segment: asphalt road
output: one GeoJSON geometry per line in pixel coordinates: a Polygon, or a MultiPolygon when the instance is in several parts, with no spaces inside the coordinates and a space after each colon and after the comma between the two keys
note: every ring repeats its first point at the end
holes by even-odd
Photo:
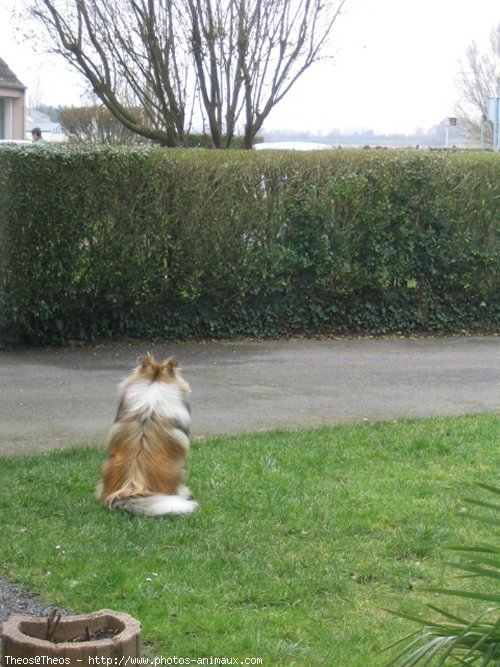
{"type": "Polygon", "coordinates": [[[354,421],[495,412],[500,410],[500,337],[457,337],[384,340],[357,339],[349,340],[195,343],[170,345],[132,344],[70,349],[0,351],[0,454],[24,454],[77,445],[105,444],[106,433],[114,418],[117,404],[117,385],[134,366],[137,356],[149,350],[159,357],[175,355],[182,364],[182,374],[192,387],[192,437],[283,428],[290,429],[354,421]]]}

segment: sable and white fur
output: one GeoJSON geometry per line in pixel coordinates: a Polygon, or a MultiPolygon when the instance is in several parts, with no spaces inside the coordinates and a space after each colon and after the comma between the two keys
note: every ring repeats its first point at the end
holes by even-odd
{"type": "Polygon", "coordinates": [[[135,514],[153,516],[190,514],[199,506],[194,500],[189,500],[190,491],[183,485],[185,461],[189,450],[190,411],[187,399],[190,393],[190,387],[177,372],[178,364],[170,357],[159,363],[149,354],[139,359],[138,365],[131,375],[120,384],[120,402],[116,418],[108,438],[108,456],[102,467],[102,480],[97,487],[96,496],[108,508],[125,510],[135,514]]]}

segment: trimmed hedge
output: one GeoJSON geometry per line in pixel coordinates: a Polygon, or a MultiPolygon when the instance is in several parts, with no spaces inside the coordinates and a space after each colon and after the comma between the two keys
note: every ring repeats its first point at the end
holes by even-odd
{"type": "Polygon", "coordinates": [[[338,151],[306,153],[186,150],[5,146],[0,149],[0,331],[2,343],[62,343],[68,340],[90,341],[98,337],[146,337],[173,339],[356,332],[493,330],[497,324],[499,311],[499,274],[500,160],[497,155],[375,151],[338,151]]]}

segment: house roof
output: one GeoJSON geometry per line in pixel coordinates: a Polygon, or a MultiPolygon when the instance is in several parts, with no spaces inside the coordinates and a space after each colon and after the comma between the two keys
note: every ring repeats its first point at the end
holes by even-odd
{"type": "Polygon", "coordinates": [[[17,90],[26,90],[26,88],[8,66],[6,62],[0,58],[0,87],[16,89],[17,90]]]}

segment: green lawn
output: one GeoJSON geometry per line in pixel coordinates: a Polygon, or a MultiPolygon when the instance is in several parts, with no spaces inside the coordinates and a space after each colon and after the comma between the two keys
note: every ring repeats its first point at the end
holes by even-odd
{"type": "MultiPolygon", "coordinates": [[[[426,602],[439,602],[434,595],[416,590],[421,586],[449,586],[456,575],[447,567],[440,546],[449,543],[470,543],[486,536],[484,526],[457,517],[463,495],[477,495],[473,482],[498,482],[498,415],[484,415],[471,417],[391,422],[221,438],[193,443],[188,466],[190,487],[202,508],[188,518],[139,518],[101,508],[92,496],[105,452],[97,449],[77,449],[31,458],[4,458],[0,460],[0,575],[37,591],[47,603],[81,612],[109,608],[130,613],[143,623],[143,640],[155,656],[261,658],[263,665],[369,667],[385,664],[390,656],[378,654],[381,648],[415,628],[412,623],[390,616],[383,608],[412,613],[424,612],[426,602]]],[[[463,600],[446,600],[448,608],[463,609],[463,600]]]]}

